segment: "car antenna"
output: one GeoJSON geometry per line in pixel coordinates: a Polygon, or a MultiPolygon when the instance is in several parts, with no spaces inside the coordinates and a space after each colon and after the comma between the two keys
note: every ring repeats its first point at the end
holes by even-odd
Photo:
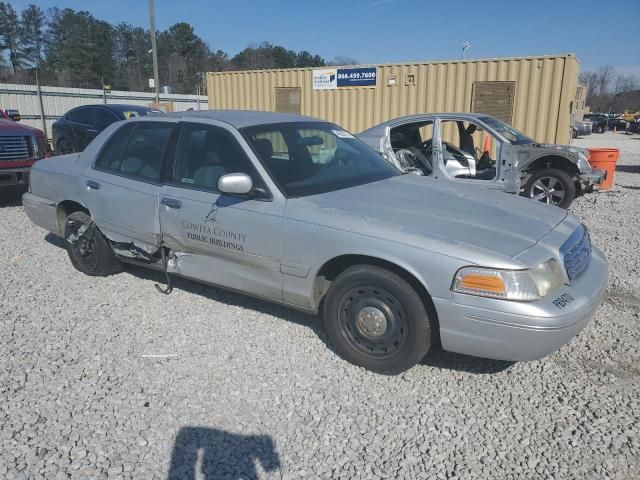
{"type": "Polygon", "coordinates": [[[171,278],[168,272],[168,263],[166,255],[166,249],[164,246],[160,248],[163,267],[163,269],[166,279],[166,287],[161,287],[157,282],[155,285],[156,290],[161,293],[167,295],[171,293],[173,289],[171,278]]]}

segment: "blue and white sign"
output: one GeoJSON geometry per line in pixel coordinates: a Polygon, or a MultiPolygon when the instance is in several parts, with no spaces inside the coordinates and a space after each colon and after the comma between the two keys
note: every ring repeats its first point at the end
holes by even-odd
{"type": "Polygon", "coordinates": [[[360,87],[367,86],[376,87],[377,73],[376,67],[366,67],[362,68],[352,68],[324,69],[312,70],[313,90],[329,90],[344,87],[360,87]]]}
{"type": "Polygon", "coordinates": [[[376,78],[377,76],[376,67],[367,67],[363,68],[357,68],[337,69],[337,87],[343,87],[368,86],[376,86],[376,78]]]}

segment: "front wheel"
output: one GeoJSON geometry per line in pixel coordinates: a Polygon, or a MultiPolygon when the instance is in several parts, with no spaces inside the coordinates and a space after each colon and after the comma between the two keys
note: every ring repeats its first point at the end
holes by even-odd
{"type": "Polygon", "coordinates": [[[524,190],[525,196],[531,199],[563,208],[568,208],[575,198],[576,192],[576,188],[574,183],[570,176],[565,172],[557,169],[550,168],[533,172],[526,184],[524,190]]]}
{"type": "Polygon", "coordinates": [[[424,357],[430,349],[432,336],[429,317],[423,301],[411,285],[402,278],[389,270],[369,265],[361,265],[348,268],[333,281],[326,297],[323,311],[326,331],[337,351],[347,361],[378,373],[391,375],[400,373],[412,367],[424,357]]]}

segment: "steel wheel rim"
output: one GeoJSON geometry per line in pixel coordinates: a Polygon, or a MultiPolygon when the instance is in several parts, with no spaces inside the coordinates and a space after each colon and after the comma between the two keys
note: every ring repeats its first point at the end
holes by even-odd
{"type": "Polygon", "coordinates": [[[544,176],[536,180],[532,186],[530,194],[530,198],[548,204],[557,205],[563,202],[566,193],[561,181],[555,177],[549,176],[544,176]]]}
{"type": "Polygon", "coordinates": [[[340,327],[343,336],[352,347],[362,354],[371,358],[380,359],[388,358],[394,355],[402,349],[406,343],[408,336],[408,325],[406,313],[396,298],[387,291],[375,286],[360,286],[351,289],[343,296],[339,306],[338,315],[340,327]]]}
{"type": "MultiPolygon", "coordinates": [[[[83,231],[75,241],[71,242],[71,245],[74,255],[78,262],[86,268],[90,270],[94,269],[97,265],[97,257],[94,239],[93,240],[93,235],[89,236],[83,231]]],[[[74,221],[70,226],[72,230],[72,235],[77,234],[80,229],[85,225],[74,221]]]]}

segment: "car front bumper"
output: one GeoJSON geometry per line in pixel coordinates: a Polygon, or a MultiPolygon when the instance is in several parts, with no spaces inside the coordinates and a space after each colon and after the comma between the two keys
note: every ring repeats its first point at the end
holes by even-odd
{"type": "Polygon", "coordinates": [[[598,189],[600,184],[606,179],[607,172],[599,169],[589,168],[582,171],[578,176],[578,180],[583,186],[583,190],[586,192],[591,192],[598,189]]]}
{"type": "Polygon", "coordinates": [[[444,350],[486,358],[514,361],[535,360],[554,352],[580,332],[593,316],[600,304],[607,284],[607,261],[598,249],[594,247],[590,265],[580,278],[572,285],[565,286],[554,293],[534,302],[513,302],[453,293],[451,298],[434,298],[434,304],[439,317],[441,342],[444,350]]]}
{"type": "Polygon", "coordinates": [[[20,186],[24,186],[28,185],[29,181],[29,167],[23,167],[19,168],[0,169],[0,187],[20,186]]]}

